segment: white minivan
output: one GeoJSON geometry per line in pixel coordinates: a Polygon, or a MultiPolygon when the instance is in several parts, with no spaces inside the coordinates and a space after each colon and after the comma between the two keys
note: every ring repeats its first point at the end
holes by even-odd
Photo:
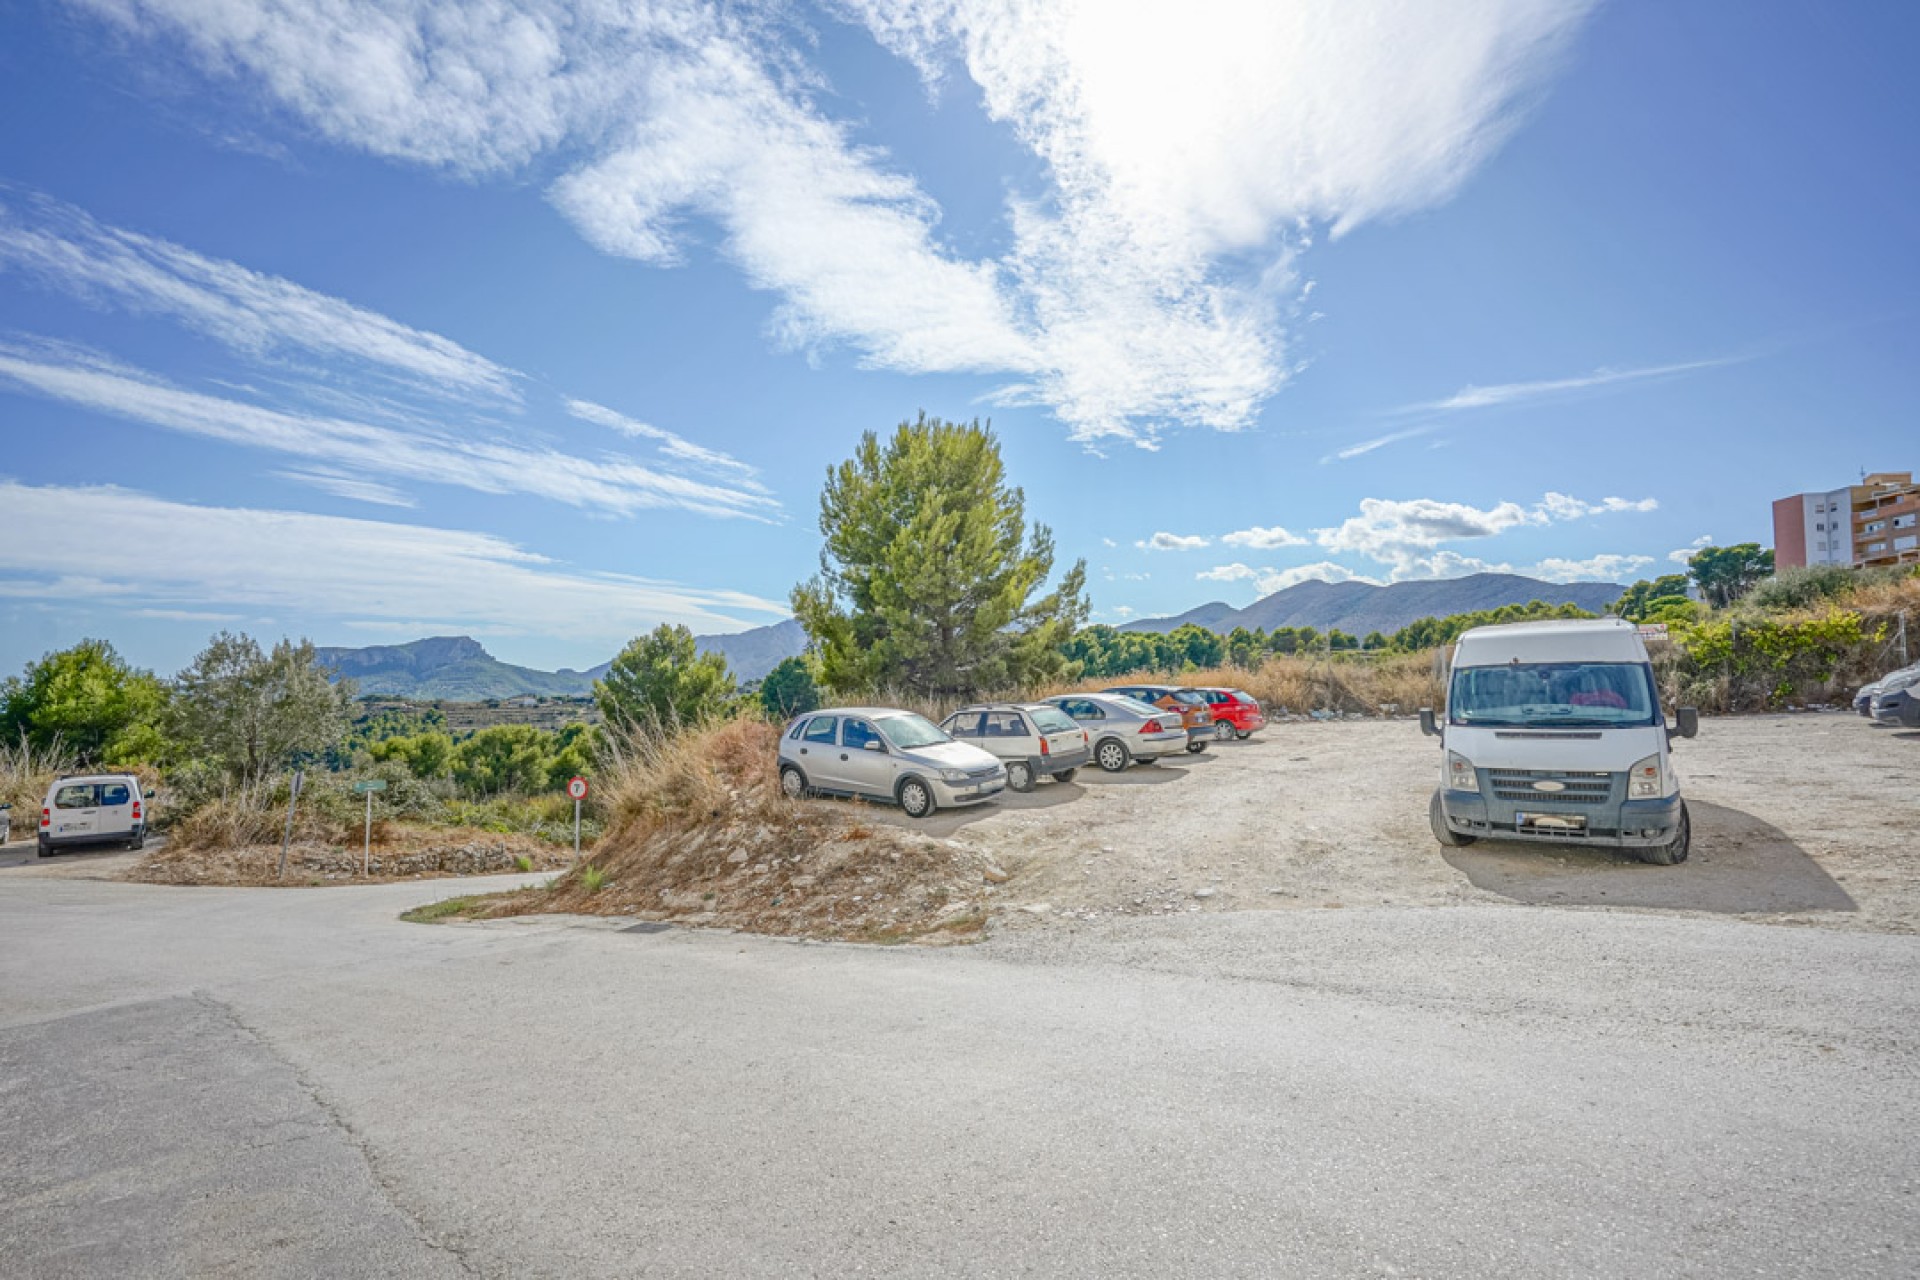
{"type": "Polygon", "coordinates": [[[129,773],[61,777],[51,785],[41,812],[38,836],[38,855],[45,857],[61,847],[115,843],[137,850],[144,845],[149,797],[142,794],[138,779],[129,773]]]}
{"type": "Polygon", "coordinates": [[[1612,619],[1532,622],[1475,628],[1461,635],[1452,656],[1443,726],[1430,708],[1421,710],[1422,731],[1442,738],[1440,785],[1430,801],[1430,825],[1440,844],[1457,847],[1481,838],[1596,844],[1632,850],[1642,861],[1662,865],[1680,864],[1690,853],[1690,819],[1669,754],[1673,738],[1695,736],[1699,717],[1693,708],[1679,708],[1673,728],[1666,725],[1647,652],[1633,623],[1612,619]]]}

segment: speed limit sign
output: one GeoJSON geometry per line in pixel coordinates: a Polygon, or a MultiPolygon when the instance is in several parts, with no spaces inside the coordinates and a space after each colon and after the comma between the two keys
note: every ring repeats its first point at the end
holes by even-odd
{"type": "Polygon", "coordinates": [[[588,793],[588,782],[582,777],[576,776],[571,778],[566,787],[566,794],[576,801],[584,799],[588,793]]]}

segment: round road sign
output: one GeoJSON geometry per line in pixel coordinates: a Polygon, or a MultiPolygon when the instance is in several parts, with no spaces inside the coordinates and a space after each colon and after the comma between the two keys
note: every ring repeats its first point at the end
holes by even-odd
{"type": "Polygon", "coordinates": [[[566,792],[568,796],[576,800],[583,800],[588,795],[588,784],[584,778],[576,776],[571,778],[566,787],[566,792]]]}

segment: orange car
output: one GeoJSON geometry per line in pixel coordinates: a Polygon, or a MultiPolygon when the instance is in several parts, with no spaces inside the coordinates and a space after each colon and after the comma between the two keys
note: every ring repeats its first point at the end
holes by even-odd
{"type": "Polygon", "coordinates": [[[1202,694],[1194,690],[1170,686],[1145,685],[1110,687],[1103,692],[1132,697],[1166,711],[1179,714],[1188,736],[1187,751],[1194,754],[1204,751],[1215,735],[1213,709],[1202,694]]]}

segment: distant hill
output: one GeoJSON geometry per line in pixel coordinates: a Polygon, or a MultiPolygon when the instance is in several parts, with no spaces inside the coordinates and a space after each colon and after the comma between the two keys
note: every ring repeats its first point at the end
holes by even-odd
{"type": "Polygon", "coordinates": [[[1249,630],[1310,627],[1323,632],[1336,629],[1360,637],[1376,630],[1388,635],[1423,617],[1443,617],[1539,600],[1552,604],[1569,603],[1599,614],[1623,595],[1624,586],[1608,583],[1551,583],[1518,575],[1485,573],[1452,579],[1412,581],[1382,586],[1353,582],[1330,583],[1309,579],[1237,610],[1211,603],[1172,618],[1144,619],[1125,624],[1120,630],[1168,632],[1189,621],[1224,634],[1242,626],[1249,630]]]}
{"type": "MultiPolygon", "coordinates": [[[[610,662],[582,671],[546,672],[501,662],[470,636],[430,638],[399,645],[356,648],[330,647],[317,649],[319,660],[340,678],[355,679],[362,694],[454,701],[484,701],[525,696],[548,697],[591,697],[593,682],[605,674],[610,662]]],[[[735,634],[695,637],[701,650],[725,654],[736,678],[746,682],[764,677],[780,660],[803,652],[806,636],[796,620],[787,621],[735,634]]]]}

